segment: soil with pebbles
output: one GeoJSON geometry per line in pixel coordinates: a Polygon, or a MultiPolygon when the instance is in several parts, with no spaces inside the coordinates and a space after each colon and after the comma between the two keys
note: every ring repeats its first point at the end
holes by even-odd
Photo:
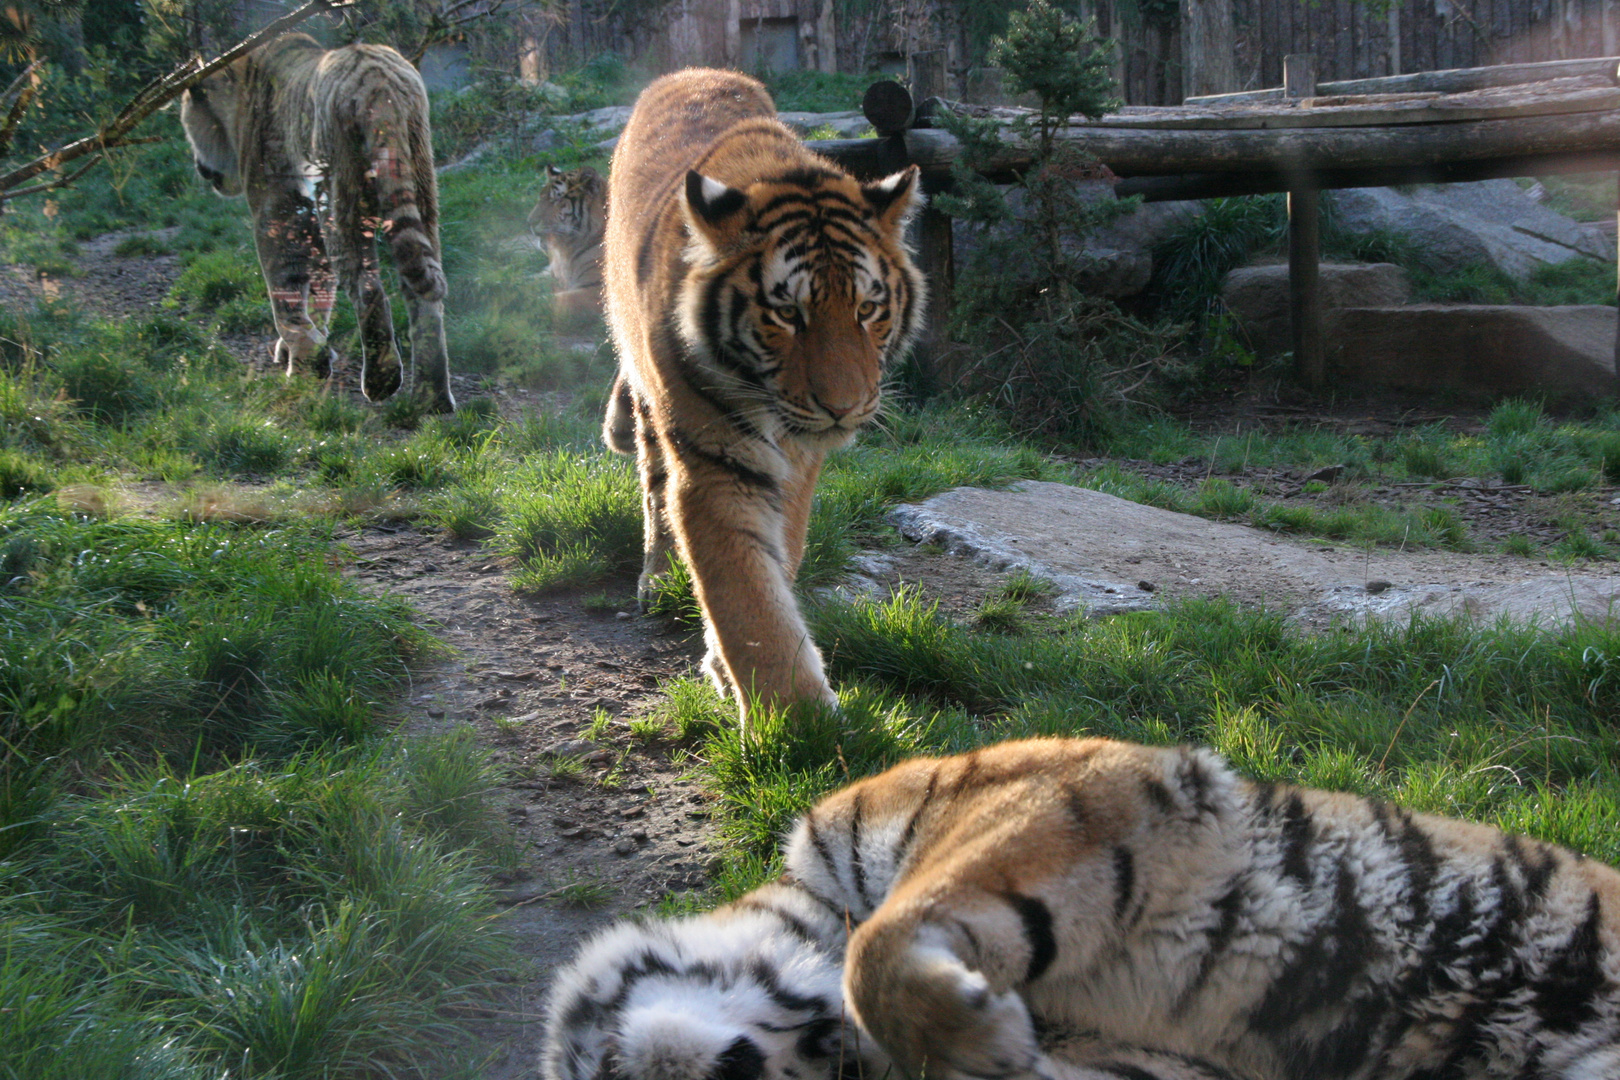
{"type": "MultiPolygon", "coordinates": [[[[634,581],[540,597],[518,595],[509,585],[507,567],[477,546],[408,525],[377,525],[342,534],[349,574],[367,590],[404,597],[452,650],[446,660],[419,673],[398,709],[403,731],[420,734],[470,726],[489,749],[505,780],[495,796],[521,850],[518,870],[498,883],[506,919],[528,962],[500,1007],[473,1024],[490,1057],[485,1075],[498,1080],[532,1076],[548,973],[595,927],[668,895],[707,889],[716,865],[717,841],[707,796],[688,775],[678,747],[635,739],[628,723],[660,702],[663,681],[694,672],[702,647],[699,634],[627,611],[634,581]]],[[[1375,488],[1355,496],[1334,487],[1325,495],[1305,495],[1303,477],[1275,470],[1245,469],[1226,477],[1270,499],[1289,500],[1355,497],[1406,502],[1446,499],[1485,541],[1520,532],[1544,544],[1556,539],[1556,519],[1575,511],[1612,526],[1611,490],[1547,499],[1520,489],[1486,489],[1460,482],[1435,489],[1375,488]]],[[[80,246],[76,276],[44,277],[25,267],[0,267],[0,303],[58,296],[102,317],[126,317],[155,309],[180,269],[175,256],[118,256],[115,249],[126,234],[111,234],[80,246]]],[[[1001,586],[1006,574],[927,546],[897,542],[884,552],[877,587],[914,584],[949,617],[966,618],[1001,586]]],[[[1189,418],[1193,423],[1256,426],[1299,422],[1306,409],[1259,400],[1226,399],[1189,418]]],[[[1341,407],[1321,421],[1383,435],[1435,417],[1413,417],[1409,403],[1341,407]]],[[[506,414],[544,399],[480,378],[456,377],[458,398],[494,395],[506,414]]],[[[1119,462],[1130,471],[1192,488],[1209,476],[1208,465],[1119,462]]],[[[246,338],[229,343],[242,360],[262,367],[269,341],[246,338]]]]}

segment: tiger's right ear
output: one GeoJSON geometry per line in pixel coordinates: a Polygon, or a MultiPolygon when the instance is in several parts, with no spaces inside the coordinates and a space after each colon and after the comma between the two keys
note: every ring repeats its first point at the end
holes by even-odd
{"type": "Polygon", "coordinates": [[[740,212],[747,206],[747,196],[741,191],[693,170],[688,170],[684,191],[685,211],[695,239],[705,240],[712,247],[722,247],[734,240],[744,223],[744,215],[740,212]]]}

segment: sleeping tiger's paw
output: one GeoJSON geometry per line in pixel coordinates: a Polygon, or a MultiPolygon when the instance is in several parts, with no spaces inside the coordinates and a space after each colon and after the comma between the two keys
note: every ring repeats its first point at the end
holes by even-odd
{"type": "Polygon", "coordinates": [[[971,972],[980,985],[972,990],[976,1023],[952,1042],[949,1063],[955,1073],[980,1080],[1035,1080],[1041,1057],[1032,1024],[1023,1001],[1015,992],[992,993],[978,972],[971,972]]]}
{"type": "Polygon", "coordinates": [[[948,950],[924,946],[913,951],[913,960],[923,980],[913,984],[919,991],[912,1020],[925,1030],[918,1031],[928,1059],[927,1075],[932,1080],[942,1072],[968,1080],[1037,1080],[1037,1067],[1042,1057],[1025,1002],[1012,990],[996,992],[982,973],[969,968],[948,950]]]}

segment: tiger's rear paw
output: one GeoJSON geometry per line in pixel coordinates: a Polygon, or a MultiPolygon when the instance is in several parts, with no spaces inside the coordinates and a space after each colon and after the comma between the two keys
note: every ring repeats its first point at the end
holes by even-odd
{"type": "Polygon", "coordinates": [[[390,398],[400,387],[403,380],[403,370],[397,351],[389,350],[382,355],[375,358],[371,355],[366,356],[362,374],[362,391],[367,399],[374,402],[390,398]]]}

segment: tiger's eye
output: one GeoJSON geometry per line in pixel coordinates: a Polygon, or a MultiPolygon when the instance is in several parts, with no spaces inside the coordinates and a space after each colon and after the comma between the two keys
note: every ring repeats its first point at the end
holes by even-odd
{"type": "Polygon", "coordinates": [[[869,300],[862,302],[858,309],[858,317],[865,319],[871,317],[877,310],[876,302],[869,300]]]}
{"type": "Polygon", "coordinates": [[[799,325],[802,320],[802,310],[798,305],[789,304],[779,306],[773,310],[778,318],[792,325],[799,325]]]}

